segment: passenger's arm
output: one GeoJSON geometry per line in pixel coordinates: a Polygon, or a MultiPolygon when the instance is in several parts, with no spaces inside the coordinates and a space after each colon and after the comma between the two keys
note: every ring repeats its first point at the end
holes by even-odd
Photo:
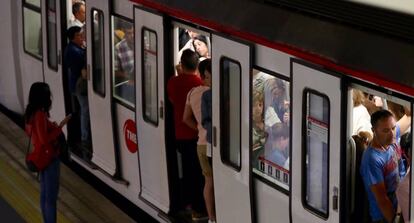
{"type": "Polygon", "coordinates": [[[385,185],[384,182],[382,182],[377,184],[371,185],[371,187],[370,188],[377,202],[379,208],[382,213],[382,214],[387,222],[392,222],[395,215],[395,213],[391,200],[388,198],[385,185]]]}
{"type": "Polygon", "coordinates": [[[186,125],[192,129],[197,130],[197,124],[195,120],[194,119],[193,113],[190,105],[186,104],[185,107],[183,115],[183,120],[182,120],[186,125]]]}
{"type": "Polygon", "coordinates": [[[397,123],[397,124],[400,128],[400,134],[402,135],[408,130],[411,125],[411,116],[404,115],[397,123]]]}

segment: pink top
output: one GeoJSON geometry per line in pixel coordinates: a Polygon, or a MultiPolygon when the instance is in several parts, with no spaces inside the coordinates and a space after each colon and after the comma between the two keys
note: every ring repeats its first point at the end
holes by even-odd
{"type": "Polygon", "coordinates": [[[199,86],[191,89],[188,94],[187,97],[186,101],[186,105],[189,105],[191,108],[195,118],[196,118],[198,131],[198,140],[197,144],[200,145],[206,145],[207,143],[206,137],[207,133],[205,129],[202,127],[201,122],[201,98],[204,92],[210,88],[207,86],[199,86]]]}

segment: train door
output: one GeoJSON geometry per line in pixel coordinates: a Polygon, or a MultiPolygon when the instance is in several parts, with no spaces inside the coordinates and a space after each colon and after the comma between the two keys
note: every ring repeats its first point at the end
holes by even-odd
{"type": "Polygon", "coordinates": [[[251,69],[251,46],[231,40],[217,35],[212,35],[212,81],[213,143],[213,153],[212,157],[213,161],[215,198],[217,222],[252,222],[251,190],[252,186],[250,158],[249,135],[249,110],[249,101],[250,89],[249,84],[251,69]]]}
{"type": "Polygon", "coordinates": [[[257,44],[255,47],[255,62],[252,74],[251,91],[251,142],[250,147],[252,151],[252,172],[254,203],[254,209],[257,222],[265,223],[276,222],[289,222],[290,169],[289,166],[290,155],[289,144],[291,138],[290,133],[290,55],[257,44]]]}
{"type": "Polygon", "coordinates": [[[42,12],[42,26],[44,30],[43,41],[43,63],[44,81],[49,84],[53,98],[53,105],[50,114],[52,120],[59,121],[63,119],[65,115],[64,90],[63,86],[62,67],[61,30],[61,20],[60,5],[61,1],[57,0],[49,0],[45,1],[42,1],[42,8],[46,9],[42,12]]]}
{"type": "Polygon", "coordinates": [[[290,163],[291,167],[291,212],[292,222],[339,222],[340,202],[339,190],[340,186],[340,152],[342,147],[340,138],[342,113],[341,104],[341,78],[340,78],[318,68],[295,59],[291,59],[292,95],[292,134],[291,159],[290,163]]]}
{"type": "Polygon", "coordinates": [[[166,213],[169,213],[170,204],[167,165],[167,158],[165,142],[164,95],[164,38],[164,25],[162,15],[157,14],[135,6],[135,27],[136,57],[141,59],[136,60],[136,79],[137,83],[136,94],[136,113],[140,171],[141,179],[141,188],[140,197],[145,200],[151,203],[166,213]]]}
{"type": "Polygon", "coordinates": [[[87,2],[86,20],[87,30],[87,69],[88,91],[87,93],[89,104],[91,135],[93,148],[92,157],[92,162],[99,166],[102,170],[111,175],[116,174],[116,156],[114,142],[112,111],[111,85],[109,48],[104,46],[110,46],[109,39],[110,31],[109,1],[89,0],[87,2]]]}

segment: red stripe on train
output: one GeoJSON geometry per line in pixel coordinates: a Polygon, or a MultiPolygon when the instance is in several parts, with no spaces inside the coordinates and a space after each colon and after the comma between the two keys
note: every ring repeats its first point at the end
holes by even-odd
{"type": "Polygon", "coordinates": [[[129,0],[135,2],[144,6],[155,9],[163,13],[204,26],[213,30],[235,36],[256,43],[278,50],[310,62],[321,65],[328,69],[332,70],[374,83],[380,86],[395,90],[409,95],[414,97],[414,88],[386,80],[376,73],[374,72],[360,70],[356,70],[336,63],[326,58],[307,52],[295,47],[271,41],[267,39],[254,34],[238,30],[234,28],[225,26],[208,20],[202,19],[192,14],[185,11],[172,8],[159,3],[153,2],[149,0],[129,0]]]}

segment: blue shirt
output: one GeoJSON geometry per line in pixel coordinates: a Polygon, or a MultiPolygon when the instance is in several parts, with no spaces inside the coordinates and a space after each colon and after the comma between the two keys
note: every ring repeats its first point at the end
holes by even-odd
{"type": "Polygon", "coordinates": [[[211,88],[203,93],[201,101],[201,116],[202,124],[203,128],[205,128],[207,132],[207,136],[206,137],[208,142],[211,144],[212,140],[212,93],[211,88]]]}
{"type": "MultiPolygon", "coordinates": [[[[398,203],[395,192],[401,179],[405,174],[405,167],[401,158],[401,151],[397,143],[388,146],[387,150],[383,151],[376,149],[371,146],[367,148],[362,157],[360,171],[368,197],[370,214],[373,221],[385,219],[377,203],[374,195],[371,190],[370,186],[384,182],[388,197],[392,203],[395,210],[397,207],[398,203]]],[[[398,125],[396,130],[397,142],[399,141],[400,135],[400,130],[398,125]]]]}
{"type": "Polygon", "coordinates": [[[76,91],[76,83],[78,79],[81,75],[81,70],[85,67],[86,63],[86,50],[78,46],[74,43],[70,42],[65,49],[64,56],[64,61],[65,69],[67,70],[69,86],[69,89],[71,93],[75,93],[76,91]]]}

